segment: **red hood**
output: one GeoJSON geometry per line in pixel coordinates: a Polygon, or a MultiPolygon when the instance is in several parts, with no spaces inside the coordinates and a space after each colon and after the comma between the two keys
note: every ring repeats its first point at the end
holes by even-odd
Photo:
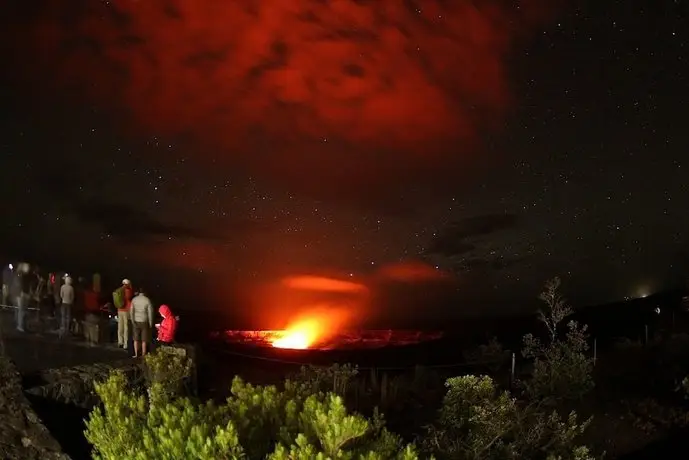
{"type": "Polygon", "coordinates": [[[166,305],[161,305],[159,309],[159,312],[161,316],[166,317],[171,317],[172,315],[171,309],[166,305]]]}

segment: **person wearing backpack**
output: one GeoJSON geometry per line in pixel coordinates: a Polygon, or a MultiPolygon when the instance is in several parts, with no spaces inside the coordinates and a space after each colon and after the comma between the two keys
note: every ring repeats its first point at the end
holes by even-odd
{"type": "Polygon", "coordinates": [[[117,308],[118,316],[118,345],[124,349],[128,348],[129,337],[130,309],[133,296],[133,288],[129,279],[124,279],[121,286],[113,292],[113,305],[117,308]]]}

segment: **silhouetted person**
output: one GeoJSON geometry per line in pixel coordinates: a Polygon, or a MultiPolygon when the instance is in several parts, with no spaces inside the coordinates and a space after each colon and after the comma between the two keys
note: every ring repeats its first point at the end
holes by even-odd
{"type": "Polygon", "coordinates": [[[88,345],[96,345],[100,340],[100,327],[101,321],[100,319],[101,311],[99,303],[98,293],[91,289],[83,291],[83,298],[85,314],[84,323],[85,335],[88,345]]]}
{"type": "Polygon", "coordinates": [[[26,262],[19,265],[17,272],[16,283],[19,292],[16,303],[17,307],[16,322],[16,327],[18,331],[25,332],[25,319],[26,311],[29,305],[31,288],[31,280],[29,274],[29,266],[26,262]]]}
{"type": "Polygon", "coordinates": [[[133,294],[133,288],[130,279],[124,279],[121,286],[113,292],[113,303],[118,312],[118,345],[124,349],[128,349],[130,317],[130,311],[133,294]]]}
{"type": "Polygon", "coordinates": [[[132,300],[130,314],[133,325],[134,357],[138,357],[141,349],[141,356],[145,356],[147,352],[147,346],[151,339],[151,332],[153,324],[153,308],[150,300],[145,294],[143,290],[140,290],[139,294],[132,300]]]}
{"type": "Polygon", "coordinates": [[[2,305],[9,305],[10,297],[10,289],[14,277],[14,273],[12,264],[8,264],[3,268],[2,279],[2,305]]]}
{"type": "Polygon", "coordinates": [[[53,315],[54,317],[59,315],[61,304],[60,292],[62,284],[64,277],[59,273],[53,273],[52,276],[52,281],[53,303],[53,315]]]}
{"type": "Polygon", "coordinates": [[[71,318],[75,297],[75,291],[72,285],[72,278],[68,276],[65,279],[65,283],[60,290],[61,305],[60,312],[60,337],[64,337],[69,334],[71,318]]]}

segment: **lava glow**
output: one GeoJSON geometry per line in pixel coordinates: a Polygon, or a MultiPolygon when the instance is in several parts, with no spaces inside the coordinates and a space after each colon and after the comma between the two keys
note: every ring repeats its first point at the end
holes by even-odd
{"type": "Polygon", "coordinates": [[[312,348],[322,343],[337,334],[349,320],[351,316],[347,309],[329,308],[321,308],[317,310],[312,310],[300,317],[288,326],[285,330],[278,333],[276,337],[271,343],[273,347],[288,349],[307,349],[312,348]]]}
{"type": "Polygon", "coordinates": [[[319,336],[319,332],[317,326],[310,322],[306,322],[297,325],[291,330],[284,331],[284,336],[276,339],[272,344],[275,348],[298,349],[307,349],[311,347],[319,336]]]}

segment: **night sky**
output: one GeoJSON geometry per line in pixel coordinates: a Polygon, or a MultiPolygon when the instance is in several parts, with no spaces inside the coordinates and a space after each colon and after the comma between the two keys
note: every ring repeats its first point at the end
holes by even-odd
{"type": "MultiPolygon", "coordinates": [[[[688,116],[689,112],[689,7],[683,0],[558,2],[484,0],[360,1],[88,0],[3,2],[2,85],[0,92],[0,188],[5,204],[0,226],[0,255],[104,272],[114,278],[131,277],[172,296],[203,279],[234,286],[305,273],[361,280],[390,278],[417,286],[451,270],[459,305],[476,310],[493,303],[518,304],[536,296],[544,280],[559,274],[569,297],[577,302],[594,304],[657,291],[683,283],[689,272],[688,116]]],[[[230,287],[223,286],[208,302],[217,305],[230,287]]]]}

